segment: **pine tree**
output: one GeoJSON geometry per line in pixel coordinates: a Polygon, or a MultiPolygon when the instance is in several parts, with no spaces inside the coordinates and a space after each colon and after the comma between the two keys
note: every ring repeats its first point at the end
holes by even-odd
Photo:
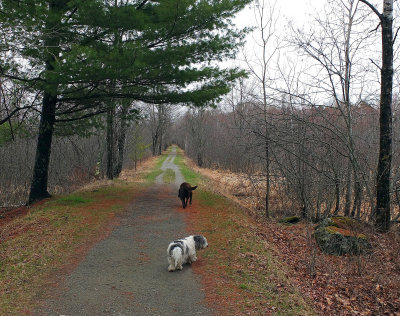
{"type": "Polygon", "coordinates": [[[18,80],[33,90],[41,93],[42,101],[38,108],[41,114],[34,171],[29,199],[30,203],[48,196],[47,179],[53,132],[74,121],[78,121],[107,111],[110,101],[121,99],[138,100],[153,103],[190,103],[196,106],[203,106],[216,101],[229,90],[229,82],[244,74],[237,69],[222,70],[212,62],[233,56],[245,32],[236,30],[231,23],[231,17],[246,5],[250,0],[199,0],[144,1],[56,0],[7,0],[0,5],[0,26],[5,35],[0,40],[0,44],[4,53],[0,71],[3,76],[18,80]]]}

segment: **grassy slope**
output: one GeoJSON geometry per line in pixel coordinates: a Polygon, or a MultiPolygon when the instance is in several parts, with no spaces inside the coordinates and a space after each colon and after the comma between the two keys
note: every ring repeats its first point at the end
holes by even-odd
{"type": "Polygon", "coordinates": [[[208,239],[210,247],[198,256],[202,259],[193,268],[202,275],[204,282],[208,289],[206,296],[209,303],[215,307],[220,315],[233,315],[241,314],[264,315],[268,314],[281,315],[315,315],[312,310],[296,290],[287,280],[285,267],[273,257],[268,245],[257,236],[257,225],[247,214],[228,199],[205,189],[211,185],[207,180],[191,170],[184,163],[181,151],[175,161],[180,167],[186,181],[192,184],[199,184],[199,188],[195,191],[193,205],[185,212],[190,231],[204,234],[208,239]]]}
{"type": "Polygon", "coordinates": [[[30,208],[26,216],[20,217],[0,228],[0,315],[20,315],[34,308],[41,291],[47,284],[54,273],[69,264],[73,264],[75,254],[83,246],[105,235],[104,230],[109,225],[116,214],[123,212],[126,207],[145,187],[154,182],[156,176],[161,173],[159,169],[167,155],[161,155],[152,170],[144,175],[145,183],[140,181],[129,183],[116,180],[111,185],[92,190],[79,192],[66,196],[56,197],[30,208]]]}

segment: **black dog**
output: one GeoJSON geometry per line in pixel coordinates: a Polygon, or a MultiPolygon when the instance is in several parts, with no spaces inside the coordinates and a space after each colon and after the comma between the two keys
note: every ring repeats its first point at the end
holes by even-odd
{"type": "Polygon", "coordinates": [[[180,185],[178,196],[181,199],[183,208],[186,208],[188,200],[189,200],[190,206],[192,203],[192,191],[196,189],[198,187],[196,186],[193,187],[188,183],[185,182],[180,185]]]}

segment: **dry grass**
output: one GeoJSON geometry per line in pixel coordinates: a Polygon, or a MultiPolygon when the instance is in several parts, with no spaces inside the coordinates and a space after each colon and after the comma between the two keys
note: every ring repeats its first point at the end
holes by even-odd
{"type": "Polygon", "coordinates": [[[268,221],[260,215],[251,186],[245,175],[219,170],[213,170],[196,167],[192,161],[186,158],[186,163],[199,173],[208,177],[211,183],[207,184],[208,188],[233,200],[244,208],[259,223],[257,235],[263,240],[265,247],[273,250],[275,259],[282,262],[288,266],[287,275],[290,284],[294,285],[301,293],[304,299],[311,304],[320,315],[399,315],[400,305],[400,251],[399,246],[400,232],[398,223],[388,234],[378,234],[371,228],[363,224],[361,232],[365,234],[373,245],[373,252],[367,255],[338,257],[324,254],[316,245],[312,236],[313,224],[303,223],[291,226],[280,225],[273,220],[268,221]]]}
{"type": "MultiPolygon", "coordinates": [[[[265,178],[261,175],[257,175],[252,178],[246,173],[236,173],[221,169],[216,169],[200,168],[189,158],[185,157],[185,164],[187,165],[196,172],[201,174],[211,180],[214,184],[212,187],[214,191],[227,197],[242,206],[261,214],[265,209],[265,193],[266,189],[265,178]]],[[[271,201],[278,201],[278,190],[272,188],[271,193],[271,201]]]]}

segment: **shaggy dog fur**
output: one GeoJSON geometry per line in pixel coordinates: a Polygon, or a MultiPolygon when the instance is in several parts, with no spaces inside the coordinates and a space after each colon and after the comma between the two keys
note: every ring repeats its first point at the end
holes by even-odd
{"type": "Polygon", "coordinates": [[[177,269],[182,270],[183,264],[187,263],[191,264],[197,260],[196,254],[196,250],[203,249],[208,247],[208,243],[205,237],[201,235],[193,235],[182,239],[176,240],[170,243],[167,249],[169,266],[167,270],[171,272],[177,269]]]}
{"type": "Polygon", "coordinates": [[[198,187],[196,186],[193,187],[188,183],[185,182],[181,184],[179,189],[178,196],[181,199],[183,208],[186,208],[187,204],[188,200],[190,205],[192,204],[192,191],[196,189],[198,187]]]}

